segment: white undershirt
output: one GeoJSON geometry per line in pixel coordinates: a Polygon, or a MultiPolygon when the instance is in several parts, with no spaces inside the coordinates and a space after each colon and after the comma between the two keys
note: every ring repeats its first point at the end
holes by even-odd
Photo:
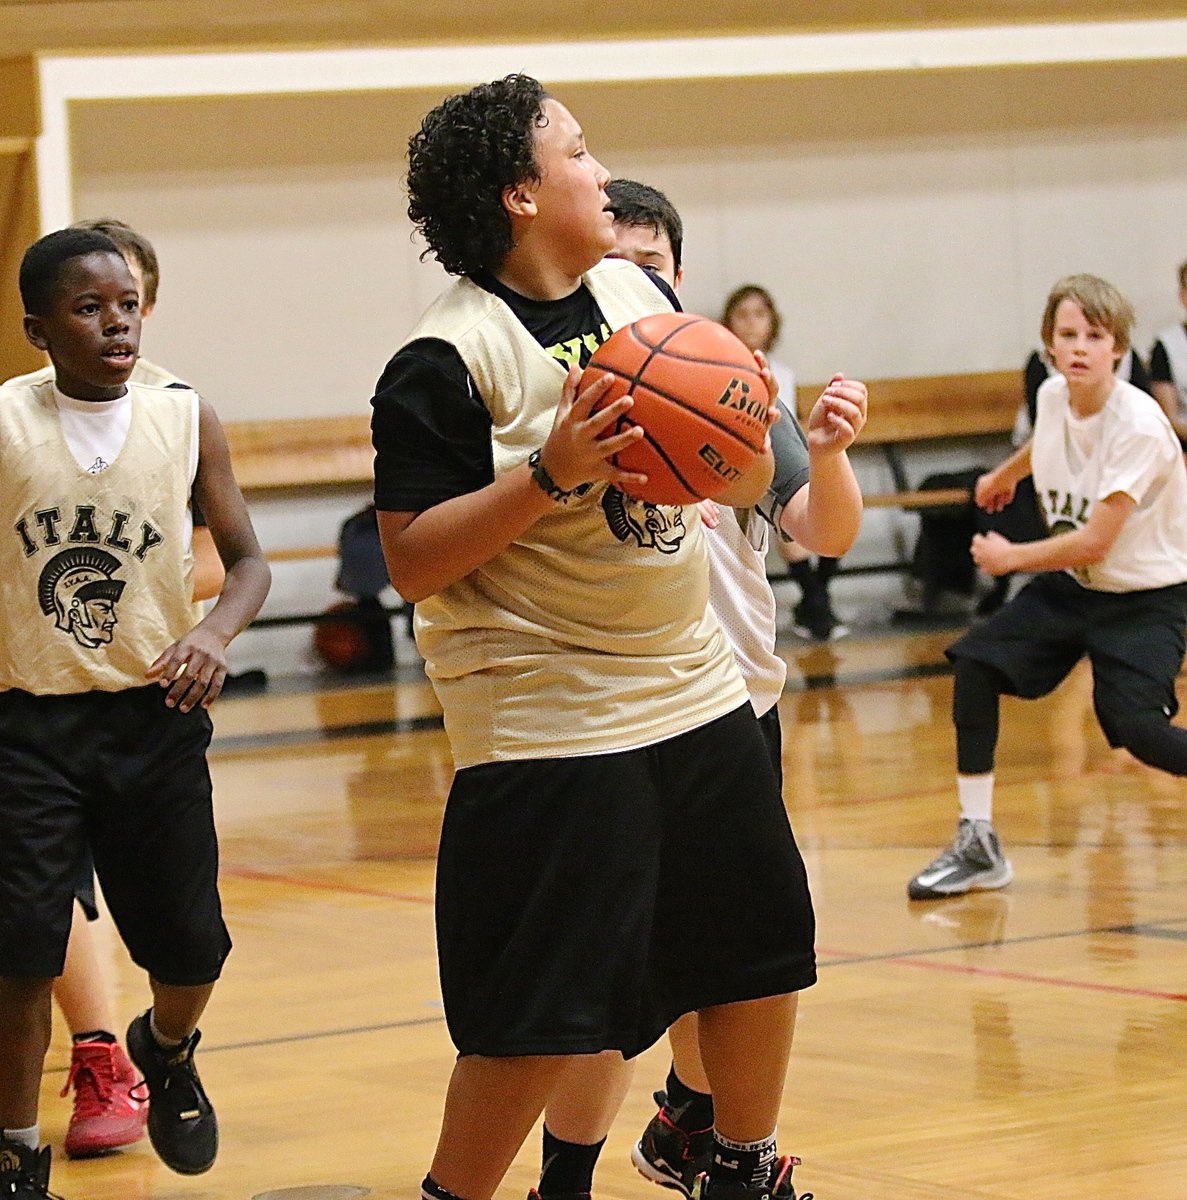
{"type": "Polygon", "coordinates": [[[750,513],[750,537],[743,531],[734,510],[724,506],[720,509],[718,527],[705,530],[709,555],[710,603],[732,647],[756,714],[761,716],[774,706],[782,695],[787,669],[786,664],[774,651],[776,636],[776,602],[766,576],[765,559],[767,526],[756,513],[750,513]]]}
{"type": "MultiPolygon", "coordinates": [[[[130,393],[109,401],[85,401],[66,396],[55,385],[54,392],[63,435],[72,454],[79,466],[90,474],[100,474],[114,462],[123,448],[130,429],[132,414],[132,403],[130,393]]],[[[191,490],[196,473],[198,452],[198,405],[196,395],[193,403],[192,428],[188,480],[191,490]]],[[[182,534],[188,548],[192,541],[192,514],[188,505],[182,534]]]]}

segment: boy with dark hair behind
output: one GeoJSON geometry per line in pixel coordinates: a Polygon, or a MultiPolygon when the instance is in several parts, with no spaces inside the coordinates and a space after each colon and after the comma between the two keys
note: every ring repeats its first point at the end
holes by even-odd
{"type": "Polygon", "coordinates": [[[996,576],[1012,572],[1038,573],[1018,595],[947,651],[954,664],[953,714],[957,741],[957,791],[961,813],[954,843],[907,884],[910,899],[934,899],[1008,885],[1013,873],[991,820],[1001,695],[1037,698],[1049,694],[1085,655],[1093,666],[1095,714],[1111,747],[1123,746],[1141,761],[1176,775],[1187,775],[1187,731],[1170,723],[1178,708],[1174,683],[1183,661],[1187,602],[1187,473],[1174,431],[1162,408],[1115,372],[1130,343],[1134,314],[1128,299],[1104,279],[1082,274],[1061,279],[1049,293],[1041,324],[1042,341],[1058,373],[1039,388],[1034,434],[1026,444],[976,483],[975,502],[992,513],[1009,504],[1021,479],[1031,475],[1051,537],[1019,544],[995,532],[974,535],[971,554],[979,567],[996,576]]]}
{"type": "MultiPolygon", "coordinates": [[[[859,529],[862,501],[844,453],[865,422],[865,386],[837,375],[812,412],[807,438],[780,395],[781,420],[770,430],[776,471],[767,495],[757,508],[737,510],[703,501],[699,507],[707,532],[711,605],[731,645],[761,727],[778,781],[782,782],[782,747],[778,705],[786,677],[786,663],[776,654],[776,608],[765,566],[769,525],[813,548],[823,536],[832,548],[844,551],[859,529]],[[828,420],[831,395],[847,396],[858,410],[839,426],[828,420]],[[827,501],[822,510],[810,504],[813,489],[827,501]],[[843,469],[830,480],[830,465],[843,469]]],[[[531,1200],[573,1200],[590,1195],[597,1158],[633,1075],[633,1064],[610,1052],[574,1060],[561,1077],[545,1111],[541,1176],[531,1200]]],[[[700,1054],[697,1013],[681,1016],[668,1031],[673,1057],[664,1089],[655,1095],[660,1108],[632,1150],[632,1162],[648,1180],[689,1195],[709,1167],[713,1146],[714,1115],[711,1088],[700,1054]]],[[[624,258],[656,274],[676,291],[683,279],[681,218],[670,201],[659,189],[633,180],[614,179],[605,187],[614,216],[615,246],[609,257],[624,258]]]]}
{"type": "MultiPolygon", "coordinates": [[[[576,119],[532,78],[514,75],[447,100],[427,116],[409,145],[409,211],[437,259],[459,279],[433,304],[385,370],[373,399],[377,508],[391,579],[416,608],[416,637],[443,708],[456,768],[442,829],[437,888],[438,953],[447,1022],[459,1055],[449,1087],[438,1147],[421,1190],[432,1200],[489,1200],[568,1061],[610,1049],[633,1057],[683,1013],[699,1010],[706,1068],[713,1078],[722,1145],[707,1188],[718,1199],[791,1193],[790,1163],[777,1164],[774,1137],[798,991],[815,981],[811,901],[769,756],[728,645],[708,607],[704,536],[696,509],[646,505],[628,494],[641,481],[611,460],[642,431],[610,432],[631,407],[627,396],[594,413],[609,376],[578,393],[581,367],[615,327],[675,305],[670,290],[630,263],[601,260],[615,243],[604,168],[591,156],[576,119]]],[[[765,493],[774,468],[768,452],[726,501],[752,505],[765,493]]]]}
{"type": "Polygon", "coordinates": [[[260,609],[270,578],[232,473],[225,437],[213,410],[189,390],[129,384],[140,340],[139,293],[118,246],[102,233],[68,228],[34,242],[22,261],[20,279],[27,337],[53,361],[54,379],[0,388],[0,552],[0,907],[0,1194],[28,1199],[48,1196],[49,1149],[39,1150],[38,1089],[49,1039],[51,982],[63,967],[77,867],[89,845],[113,918],[134,960],[148,972],[155,1004],[128,1027],[127,1046],[151,1093],[149,1136],[166,1165],[185,1174],[208,1170],[217,1152],[217,1122],[193,1064],[198,1022],[230,947],[217,892],[217,850],[205,753],[211,731],[207,711],[226,675],[225,647],[260,609]],[[193,561],[184,533],[191,493],[201,503],[227,571],[226,585],[211,612],[195,626],[191,601],[193,561]],[[100,469],[79,461],[65,428],[81,419],[119,449],[100,469]]]}

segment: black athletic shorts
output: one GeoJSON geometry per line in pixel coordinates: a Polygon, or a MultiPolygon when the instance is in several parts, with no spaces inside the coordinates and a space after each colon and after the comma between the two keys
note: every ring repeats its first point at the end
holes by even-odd
{"type": "Polygon", "coordinates": [[[437,874],[437,929],[442,991],[450,1034],[460,1053],[493,1056],[591,1053],[614,1048],[631,1057],[655,1042],[678,1016],[705,1007],[799,991],[815,982],[814,917],[803,863],[794,841],[762,732],[750,704],[724,717],[652,747],[595,756],[483,764],[457,771],[445,812],[437,874]]]}
{"type": "Polygon", "coordinates": [[[199,986],[217,978],[230,947],[217,890],[217,852],[206,751],[211,733],[209,715],[199,707],[186,714],[164,706],[165,690],[155,685],[119,692],[39,697],[18,690],[0,693],[0,965],[0,975],[56,977],[62,971],[73,903],[89,846],[109,910],[134,961],[162,983],[199,986]]]}
{"type": "Polygon", "coordinates": [[[92,922],[97,920],[99,915],[95,881],[93,859],[88,845],[84,850],[83,862],[77,875],[74,892],[75,898],[82,908],[87,920],[92,922]]]}
{"type": "Polygon", "coordinates": [[[757,719],[765,741],[775,772],[778,785],[782,791],[783,776],[781,727],[777,703],[757,719]]]}
{"type": "Polygon", "coordinates": [[[1100,592],[1084,588],[1065,571],[1039,574],[1012,600],[948,649],[949,658],[967,657],[998,669],[1009,682],[1008,693],[1032,699],[1049,694],[1086,654],[1091,662],[1094,680],[1094,706],[1106,736],[1112,745],[1121,745],[1116,726],[1146,713],[1170,719],[1179,710],[1174,684],[1184,658],[1187,617],[1187,584],[1123,593],[1100,592]]]}

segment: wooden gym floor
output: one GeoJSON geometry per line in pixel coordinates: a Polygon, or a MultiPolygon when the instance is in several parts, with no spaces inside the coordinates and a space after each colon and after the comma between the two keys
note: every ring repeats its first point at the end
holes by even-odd
{"type": "MultiPolygon", "coordinates": [[[[1061,1200],[1088,1195],[1183,1200],[1187,1193],[1187,786],[1110,753],[1092,721],[1087,675],[1078,673],[1048,701],[1004,706],[996,817],[1017,875],[1009,889],[932,904],[909,904],[904,884],[951,836],[955,820],[949,678],[941,654],[952,633],[849,640],[824,648],[784,647],[792,670],[782,705],[787,804],[812,877],[819,919],[820,984],[805,995],[780,1127],[781,1149],[804,1157],[796,1182],[822,1200],[1061,1200]]],[[[221,1116],[223,1144],[217,1166],[203,1178],[173,1176],[144,1144],[103,1160],[71,1164],[57,1151],[52,1188],[70,1200],[281,1200],[413,1199],[432,1151],[452,1056],[438,999],[433,940],[433,855],[451,765],[432,692],[414,670],[399,682],[230,697],[218,703],[212,760],[222,841],[224,902],[237,947],[205,1020],[200,1069],[221,1116]]],[[[633,1089],[603,1154],[594,1191],[598,1200],[659,1200],[629,1164],[629,1146],[649,1117],[668,1063],[662,1045],[642,1056],[633,1089]]],[[[44,1137],[60,1148],[69,1109],[59,1097],[69,1053],[57,1029],[41,1106],[44,1137]]],[[[125,1021],[146,1003],[142,980],[113,943],[111,964],[125,1021]]],[[[499,1193],[516,1200],[535,1182],[539,1150],[534,1134],[499,1193]]]]}

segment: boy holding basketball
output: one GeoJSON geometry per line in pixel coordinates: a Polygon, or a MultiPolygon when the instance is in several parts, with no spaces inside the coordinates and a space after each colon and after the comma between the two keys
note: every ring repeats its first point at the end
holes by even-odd
{"type": "MultiPolygon", "coordinates": [[[[578,367],[614,328],[673,306],[668,293],[631,264],[600,261],[614,243],[604,169],[590,154],[574,117],[528,76],[512,76],[450,98],[427,116],[409,145],[409,213],[445,270],[460,277],[429,310],[382,375],[373,404],[378,519],[393,583],[416,607],[417,640],[442,704],[457,769],[446,808],[438,866],[438,949],[447,1023],[460,1055],[450,1082],[439,1143],[422,1190],[432,1200],[489,1200],[568,1061],[609,1049],[635,1056],[686,1011],[699,1011],[723,1148],[707,1186],[717,1199],[791,1193],[788,1164],[776,1165],[774,1135],[798,991],[815,980],[811,902],[770,759],[731,652],[708,606],[704,535],[694,509],[637,510],[635,523],[610,522],[606,506],[635,506],[625,492],[640,481],[610,461],[639,431],[602,436],[631,405],[626,396],[591,417],[608,379],[577,393],[578,367]],[[636,535],[659,522],[664,539],[636,535]],[[704,863],[690,880],[686,863],[704,863]]],[[[752,503],[767,489],[769,463],[759,479],[744,479],[752,503]]]]}
{"type": "MultiPolygon", "coordinates": [[[[736,509],[707,502],[700,505],[707,528],[711,604],[733,649],[778,778],[782,779],[781,735],[777,705],[786,676],[786,663],[775,653],[776,609],[765,567],[768,521],[803,545],[814,547],[822,537],[835,547],[847,527],[855,534],[861,514],[861,495],[844,454],[865,421],[865,385],[838,377],[828,391],[849,396],[858,411],[835,427],[825,419],[829,403],[824,397],[811,414],[808,438],[780,398],[781,420],[770,430],[776,471],[767,495],[758,509],[736,509]],[[809,511],[807,499],[813,489],[827,502],[809,511]],[[836,456],[840,470],[831,474],[822,462],[836,456]]],[[[539,1196],[549,1200],[589,1194],[599,1153],[633,1075],[633,1064],[612,1051],[571,1062],[546,1106],[539,1196]]],[[[707,1170],[713,1146],[714,1102],[700,1053],[697,1014],[681,1016],[669,1030],[673,1061],[657,1113],[632,1151],[633,1164],[646,1178],[689,1195],[696,1177],[707,1170]]],[[[682,279],[683,222],[664,193],[641,182],[616,179],[608,184],[616,243],[611,257],[624,258],[656,274],[676,291],[682,279]]]]}
{"type": "Polygon", "coordinates": [[[49,1149],[39,1150],[38,1090],[50,1033],[52,979],[62,970],[78,867],[89,846],[113,917],[133,958],[150,976],[154,1004],[128,1028],[127,1046],[152,1095],[148,1131],[155,1149],[170,1168],[191,1175],[210,1169],[217,1151],[217,1120],[193,1064],[198,1023],[230,947],[217,892],[217,852],[205,751],[212,731],[206,709],[219,693],[226,671],[225,647],[260,609],[270,578],[231,470],[225,438],[214,411],[189,390],[129,384],[140,335],[139,293],[114,241],[95,231],[66,229],[40,239],[25,253],[19,274],[27,337],[54,362],[54,379],[0,388],[0,555],[0,1017],[0,1196],[48,1197],[49,1149]],[[191,494],[200,501],[227,569],[225,588],[209,615],[195,626],[191,601],[193,561],[185,529],[191,494]],[[77,442],[79,416],[108,448],[99,471],[77,442]]]}
{"type": "Polygon", "coordinates": [[[994,532],[974,536],[971,554],[988,574],[1038,573],[1017,596],[948,650],[954,666],[953,716],[956,727],[960,818],[954,843],[908,882],[908,895],[918,901],[1008,885],[1013,874],[991,819],[1001,694],[1035,698],[1049,694],[1085,655],[1092,662],[1095,712],[1110,746],[1127,748],[1137,759],[1175,775],[1187,775],[1187,730],[1170,724],[1178,708],[1174,682],[1182,665],[1187,614],[1187,473],[1177,438],[1166,414],[1136,387],[1116,377],[1117,364],[1129,347],[1134,315],[1130,302],[1109,283],[1089,274],[1061,279],[1050,292],[1042,320],[1042,341],[1058,373],[1040,386],[1034,434],[1015,454],[976,482],[976,503],[994,513],[1009,503],[1019,482],[1030,474],[1052,536],[1038,542],[1015,543],[994,532]]]}

